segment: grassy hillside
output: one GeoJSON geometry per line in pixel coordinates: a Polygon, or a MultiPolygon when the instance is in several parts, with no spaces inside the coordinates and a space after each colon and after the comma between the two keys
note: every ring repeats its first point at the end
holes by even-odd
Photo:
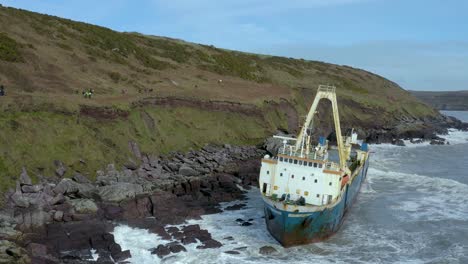
{"type": "Polygon", "coordinates": [[[318,84],[332,84],[338,87],[338,99],[340,103],[340,114],[345,127],[387,127],[399,124],[402,119],[425,120],[438,117],[438,113],[413,97],[394,83],[367,71],[320,62],[237,52],[162,37],[146,36],[136,33],[121,33],[97,26],[11,8],[0,7],[0,83],[6,86],[7,97],[0,97],[0,177],[11,185],[23,165],[36,174],[51,175],[53,170],[52,161],[59,158],[68,166],[92,176],[94,171],[105,163],[114,161],[121,165],[131,157],[128,145],[129,140],[137,141],[146,153],[160,153],[197,147],[209,142],[244,144],[258,143],[278,129],[296,132],[311,102],[318,84]],[[81,90],[93,88],[97,94],[91,99],[82,99],[81,90]]]}
{"type": "Polygon", "coordinates": [[[411,91],[411,93],[422,101],[428,104],[437,109],[442,110],[453,110],[468,111],[468,91],[443,91],[439,92],[425,91],[411,91]]]}

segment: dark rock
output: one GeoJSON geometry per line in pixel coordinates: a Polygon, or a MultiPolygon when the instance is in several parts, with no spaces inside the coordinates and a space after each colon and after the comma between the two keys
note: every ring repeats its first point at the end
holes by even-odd
{"type": "Polygon", "coordinates": [[[183,245],[189,245],[187,244],[197,243],[197,240],[193,237],[184,237],[181,241],[183,245]]]}
{"type": "Polygon", "coordinates": [[[403,140],[401,139],[396,139],[393,143],[394,145],[401,146],[405,146],[405,144],[403,140]]]}
{"type": "Polygon", "coordinates": [[[39,256],[46,256],[47,254],[47,246],[46,246],[42,244],[34,243],[30,243],[27,248],[31,255],[34,256],[38,257],[39,256]]]}
{"type": "Polygon", "coordinates": [[[259,253],[263,255],[270,255],[277,254],[278,252],[274,247],[270,246],[264,246],[259,249],[259,253]]]}
{"type": "Polygon", "coordinates": [[[229,206],[224,209],[228,211],[239,210],[243,208],[247,205],[245,204],[234,204],[236,205],[229,206]]]}
{"type": "Polygon", "coordinates": [[[244,222],[244,220],[240,218],[239,218],[234,221],[238,222],[244,222]]]}
{"type": "Polygon", "coordinates": [[[229,241],[233,241],[235,239],[231,236],[227,236],[229,237],[225,237],[224,239],[229,241]]]}
{"type": "Polygon", "coordinates": [[[168,233],[172,234],[176,232],[180,231],[179,228],[175,227],[176,226],[173,226],[169,227],[166,229],[168,233]]]}
{"type": "Polygon", "coordinates": [[[240,252],[232,250],[228,250],[230,251],[225,251],[224,253],[233,255],[237,255],[241,253],[240,252]]]}
{"type": "Polygon", "coordinates": [[[151,254],[156,254],[157,256],[161,258],[170,254],[171,252],[168,246],[162,245],[158,245],[155,249],[151,250],[151,254]]]}
{"type": "Polygon", "coordinates": [[[240,225],[243,226],[250,226],[253,224],[249,222],[244,222],[240,225]]]}
{"type": "Polygon", "coordinates": [[[22,171],[20,175],[20,184],[23,185],[32,185],[32,181],[27,172],[26,168],[24,167],[23,166],[22,171]]]}
{"type": "Polygon", "coordinates": [[[181,245],[177,242],[172,242],[166,245],[168,246],[170,251],[173,253],[178,253],[183,251],[185,252],[187,251],[185,247],[181,245]]]}
{"type": "Polygon", "coordinates": [[[204,240],[203,245],[201,245],[197,246],[197,249],[201,249],[214,248],[219,248],[223,245],[220,242],[213,239],[210,239],[205,241],[204,240]]]}

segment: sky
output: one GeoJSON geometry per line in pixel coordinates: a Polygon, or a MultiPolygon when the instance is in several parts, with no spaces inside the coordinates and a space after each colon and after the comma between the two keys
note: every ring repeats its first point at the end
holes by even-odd
{"type": "Polygon", "coordinates": [[[468,90],[468,0],[267,0],[142,0],[138,1],[122,0],[0,0],[1,4],[104,26],[119,31],[128,31],[175,38],[198,43],[213,45],[217,47],[243,51],[323,61],[365,69],[386,77],[408,90],[468,90]]]}

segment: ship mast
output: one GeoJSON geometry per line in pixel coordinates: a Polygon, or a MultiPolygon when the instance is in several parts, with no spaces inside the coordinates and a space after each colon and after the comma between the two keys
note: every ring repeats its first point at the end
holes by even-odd
{"type": "Polygon", "coordinates": [[[308,128],[312,126],[313,117],[314,117],[318,104],[321,99],[328,99],[332,104],[334,124],[335,128],[337,144],[340,162],[340,167],[343,171],[346,166],[346,157],[344,149],[342,136],[341,131],[339,115],[337,102],[335,88],[334,86],[323,85],[319,85],[316,96],[306,118],[306,120],[297,138],[295,149],[297,150],[301,149],[301,156],[303,156],[304,151],[304,147],[306,146],[308,138],[307,132],[308,128]]]}

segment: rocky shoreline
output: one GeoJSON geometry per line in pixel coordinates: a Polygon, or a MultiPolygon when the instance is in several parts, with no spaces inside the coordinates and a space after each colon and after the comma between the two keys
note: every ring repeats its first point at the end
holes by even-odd
{"type": "MultiPolygon", "coordinates": [[[[199,151],[190,151],[184,154],[175,152],[163,157],[148,155],[140,152],[138,145],[134,142],[129,142],[129,147],[135,158],[129,161],[119,170],[111,163],[103,170],[95,172],[97,176],[94,183],[76,171],[72,178],[63,178],[68,169],[61,161],[55,161],[55,175],[48,177],[38,176],[38,183],[34,184],[24,167],[15,188],[5,194],[6,204],[0,212],[0,263],[95,263],[123,263],[131,256],[129,251],[123,251],[115,241],[111,233],[116,225],[123,224],[148,230],[171,242],[154,246],[151,252],[162,258],[169,254],[184,251],[187,244],[198,243],[197,249],[222,247],[221,243],[213,239],[207,230],[203,230],[197,225],[183,225],[188,219],[196,219],[205,214],[220,212],[219,203],[244,199],[244,190],[256,185],[260,164],[260,158],[267,153],[275,153],[281,142],[269,138],[261,148],[254,146],[206,146],[199,151]],[[179,228],[167,225],[182,225],[179,228]]],[[[468,131],[468,124],[447,116],[445,121],[426,129],[398,134],[387,131],[368,131],[366,137],[369,143],[389,143],[404,146],[403,138],[417,144],[427,140],[432,144],[446,144],[445,140],[435,135],[447,133],[449,127],[468,131]]],[[[226,210],[236,210],[242,208],[242,204],[226,208],[226,210]]],[[[248,226],[250,222],[240,219],[243,225],[248,226]]]]}
{"type": "Polygon", "coordinates": [[[71,179],[62,177],[67,169],[61,162],[56,161],[56,175],[52,177],[41,177],[38,184],[33,184],[26,170],[22,172],[16,188],[6,193],[7,204],[1,212],[0,225],[0,263],[89,263],[93,258],[91,249],[100,256],[95,263],[122,263],[131,256],[129,251],[122,251],[111,233],[116,224],[126,224],[132,227],[144,228],[164,238],[175,240],[169,244],[154,245],[152,252],[160,257],[185,250],[184,245],[197,243],[200,250],[220,247],[221,243],[213,239],[207,230],[200,229],[199,225],[188,225],[181,228],[171,227],[165,225],[183,224],[187,219],[196,219],[205,214],[220,212],[219,203],[244,199],[244,189],[257,182],[259,167],[259,158],[266,153],[255,147],[235,147],[227,145],[222,147],[206,146],[201,151],[191,151],[185,154],[175,153],[166,157],[149,156],[141,153],[135,143],[129,144],[139,162],[128,162],[120,171],[111,164],[105,170],[97,172],[97,180],[93,183],[77,172],[71,179]]]}

